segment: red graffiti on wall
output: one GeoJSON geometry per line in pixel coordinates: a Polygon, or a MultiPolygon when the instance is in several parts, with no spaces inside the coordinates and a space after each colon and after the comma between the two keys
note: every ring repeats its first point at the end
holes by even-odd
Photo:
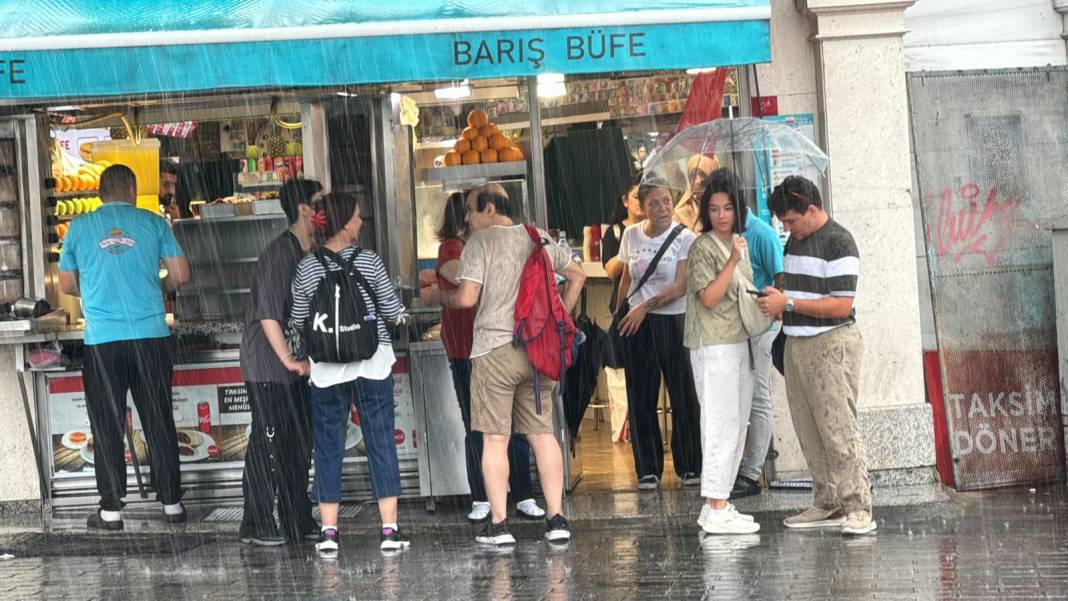
{"type": "Polygon", "coordinates": [[[984,258],[987,265],[995,265],[1002,250],[1014,235],[1015,218],[1021,204],[1020,198],[1002,197],[1001,192],[993,186],[985,196],[985,202],[979,202],[982,190],[976,183],[965,183],[955,192],[949,187],[945,188],[940,197],[924,196],[924,204],[931,207],[925,233],[929,244],[940,257],[951,256],[955,264],[959,264],[967,255],[976,255],[984,258]],[[931,210],[936,208],[936,213],[931,214],[931,210]]]}

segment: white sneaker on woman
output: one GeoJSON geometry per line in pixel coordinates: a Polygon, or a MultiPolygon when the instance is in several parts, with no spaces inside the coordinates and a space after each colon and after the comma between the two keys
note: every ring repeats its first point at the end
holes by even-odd
{"type": "Polygon", "coordinates": [[[471,510],[467,516],[467,519],[472,522],[480,522],[484,520],[489,516],[490,510],[490,504],[487,502],[473,502],[471,510]]]}
{"type": "MultiPolygon", "coordinates": [[[[712,511],[711,506],[706,503],[703,504],[696,523],[703,528],[706,519],[709,512],[712,511]]],[[[752,515],[739,513],[733,504],[728,503],[726,510],[733,513],[739,518],[746,521],[753,522],[755,521],[752,515]]]]}
{"type": "Polygon", "coordinates": [[[753,521],[746,520],[738,513],[727,508],[723,510],[714,510],[710,509],[705,513],[705,517],[702,529],[705,533],[712,534],[750,534],[758,532],[761,526],[753,521]]]}

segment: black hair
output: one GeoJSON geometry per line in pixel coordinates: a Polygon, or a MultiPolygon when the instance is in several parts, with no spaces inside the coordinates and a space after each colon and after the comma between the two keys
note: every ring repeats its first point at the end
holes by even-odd
{"type": "Polygon", "coordinates": [[[353,217],[360,204],[359,198],[354,193],[330,193],[322,198],[321,205],[325,218],[325,226],[321,236],[323,241],[328,240],[340,232],[353,217]]]}
{"type": "Polygon", "coordinates": [[[102,199],[106,202],[118,200],[129,201],[136,198],[137,181],[135,173],[127,166],[120,164],[116,164],[106,168],[102,173],[100,179],[99,192],[102,199]]]}
{"type": "Polygon", "coordinates": [[[721,168],[712,172],[705,181],[700,198],[698,218],[703,232],[713,232],[713,224],[709,213],[711,198],[718,193],[723,193],[727,195],[734,210],[735,216],[734,233],[743,233],[746,228],[747,213],[745,197],[739,178],[727,168],[721,168]]]}
{"type": "Polygon", "coordinates": [[[322,190],[322,185],[314,179],[291,179],[282,186],[279,196],[282,208],[290,224],[295,223],[299,217],[299,205],[310,203],[313,196],[322,190]]]}
{"type": "Polygon", "coordinates": [[[518,215],[518,207],[508,196],[495,186],[487,186],[477,190],[476,205],[478,213],[484,212],[488,204],[494,204],[497,213],[504,217],[512,219],[516,219],[518,215]]]}
{"type": "Polygon", "coordinates": [[[442,223],[436,234],[439,241],[444,241],[459,238],[465,230],[465,201],[468,190],[452,192],[445,203],[442,223]]]}
{"type": "Polygon", "coordinates": [[[802,176],[792,175],[784,179],[772,192],[768,201],[769,207],[776,216],[781,218],[786,212],[791,210],[803,214],[812,206],[822,209],[822,201],[818,187],[813,182],[802,176]]]}
{"type": "Polygon", "coordinates": [[[159,169],[161,174],[167,174],[171,175],[178,176],[178,167],[173,161],[166,159],[161,159],[159,165],[159,169]]]}
{"type": "Polygon", "coordinates": [[[655,190],[660,188],[667,189],[671,194],[674,200],[674,193],[672,188],[668,181],[658,176],[654,175],[643,179],[639,185],[638,194],[640,204],[644,205],[648,195],[655,190]]]}
{"type": "Polygon", "coordinates": [[[625,188],[622,189],[615,199],[615,208],[612,217],[611,224],[621,224],[627,218],[628,214],[627,208],[623,198],[629,195],[631,190],[641,185],[642,173],[637,171],[628,182],[625,188]]]}

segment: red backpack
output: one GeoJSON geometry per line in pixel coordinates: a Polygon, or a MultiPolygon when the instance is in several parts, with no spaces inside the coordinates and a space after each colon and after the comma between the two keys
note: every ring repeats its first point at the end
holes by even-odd
{"type": "Polygon", "coordinates": [[[523,267],[515,310],[515,325],[513,346],[524,346],[535,372],[534,385],[537,413],[541,412],[540,388],[537,373],[560,382],[573,360],[573,347],[578,331],[569,313],[564,309],[558,290],[550,258],[544,247],[551,243],[532,226],[524,225],[528,235],[534,243],[534,247],[523,267]]]}

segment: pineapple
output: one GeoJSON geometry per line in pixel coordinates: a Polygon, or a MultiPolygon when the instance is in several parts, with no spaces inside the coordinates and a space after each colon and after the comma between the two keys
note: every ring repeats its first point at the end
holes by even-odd
{"type": "Polygon", "coordinates": [[[272,134],[267,137],[265,147],[267,156],[278,157],[285,156],[286,146],[286,142],[276,129],[272,134]]]}

